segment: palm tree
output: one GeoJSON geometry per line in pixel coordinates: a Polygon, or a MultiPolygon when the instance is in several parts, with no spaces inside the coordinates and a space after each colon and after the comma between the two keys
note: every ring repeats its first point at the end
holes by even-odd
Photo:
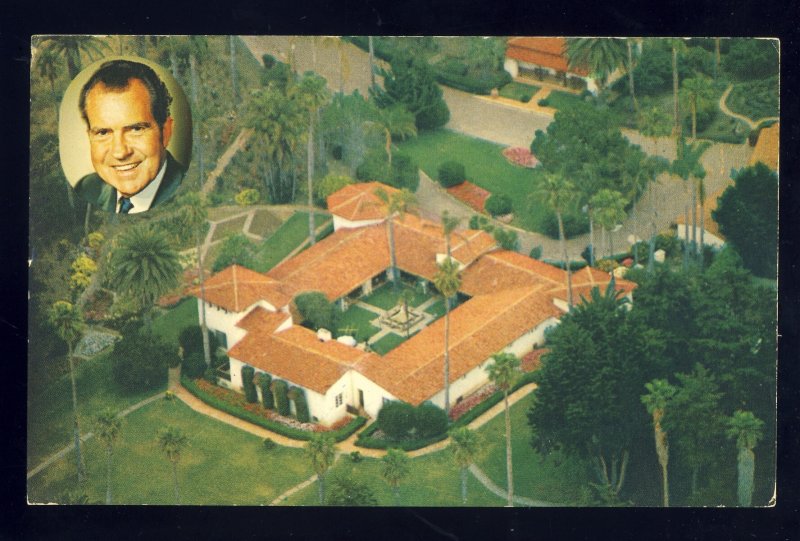
{"type": "Polygon", "coordinates": [[[195,145],[195,153],[197,157],[201,183],[205,176],[204,157],[201,132],[202,114],[203,108],[200,103],[198,92],[199,92],[199,85],[197,64],[208,56],[209,52],[208,40],[203,36],[196,35],[187,37],[185,52],[188,56],[190,71],[190,86],[192,107],[194,112],[193,132],[193,141],[195,145]]]}
{"type": "MultiPolygon", "coordinates": [[[[673,86],[673,111],[674,119],[673,136],[677,138],[681,137],[681,126],[679,102],[679,89],[678,66],[678,55],[686,50],[686,43],[681,39],[676,38],[668,40],[672,51],[672,64],[673,86]]],[[[680,153],[677,157],[680,158],[680,153]]]]}
{"type": "Polygon", "coordinates": [[[480,441],[478,434],[467,427],[463,426],[450,430],[450,436],[451,442],[449,447],[456,463],[460,469],[462,503],[467,504],[467,473],[469,466],[473,463],[478,452],[480,441]]]}
{"type": "Polygon", "coordinates": [[[656,379],[645,384],[648,394],[641,396],[641,400],[653,418],[655,444],[659,462],[662,470],[663,488],[663,507],[669,507],[668,464],[669,454],[669,447],[666,433],[661,424],[667,404],[678,390],[663,379],[656,379]]]}
{"type": "Polygon", "coordinates": [[[573,183],[569,181],[561,174],[552,174],[546,173],[539,187],[537,194],[542,201],[555,212],[558,221],[559,235],[564,267],[567,275],[567,284],[568,304],[571,308],[573,304],[571,277],[571,270],[566,246],[563,219],[563,212],[575,201],[575,187],[573,183]]]}
{"type": "Polygon", "coordinates": [[[229,35],[230,61],[231,85],[231,93],[233,110],[236,110],[238,102],[237,77],[236,56],[236,37],[233,35],[229,35]]]}
{"type": "Polygon", "coordinates": [[[81,338],[85,325],[82,313],[78,307],[66,301],[56,301],[49,311],[49,322],[55,329],[59,337],[67,343],[68,349],[68,359],[71,382],[73,417],[73,429],[75,454],[78,480],[78,486],[82,484],[85,474],[81,452],[76,379],[73,357],[74,347],[77,341],[81,338]]]}
{"type": "Polygon", "coordinates": [[[433,281],[435,286],[443,296],[445,307],[444,355],[444,405],[445,412],[449,415],[450,410],[449,391],[449,381],[450,377],[449,362],[449,354],[450,310],[451,298],[456,295],[458,290],[461,285],[460,266],[458,262],[448,256],[438,266],[438,270],[434,277],[433,281]]]}
{"type": "Polygon", "coordinates": [[[92,36],[84,35],[71,35],[69,36],[52,36],[45,39],[42,44],[43,50],[49,50],[66,60],[68,73],[70,80],[74,79],[80,71],[82,66],[82,61],[81,57],[83,53],[92,60],[103,56],[105,51],[111,51],[111,48],[103,41],[92,36]]]}
{"type": "Polygon", "coordinates": [[[309,222],[309,238],[312,246],[315,242],[315,225],[313,201],[314,154],[314,125],[319,109],[325,105],[330,99],[330,94],[327,89],[325,79],[311,72],[307,72],[300,81],[298,85],[298,95],[304,107],[308,112],[307,160],[309,222]]]}
{"type": "Polygon", "coordinates": [[[347,52],[347,43],[339,37],[326,37],[322,39],[322,44],[333,44],[337,50],[339,66],[339,92],[343,94],[345,83],[349,78],[350,70],[350,64],[347,52]]]}
{"type": "Polygon", "coordinates": [[[444,210],[441,216],[441,220],[445,242],[446,254],[449,260],[451,254],[451,236],[460,223],[460,218],[454,216],[450,216],[448,211],[444,210]]]}
{"type": "Polygon", "coordinates": [[[112,505],[112,489],[111,478],[113,453],[114,445],[118,437],[121,428],[122,422],[121,418],[113,411],[108,407],[98,414],[95,420],[94,432],[106,448],[107,461],[106,478],[107,489],[106,494],[106,505],[112,505]]]}
{"type": "Polygon", "coordinates": [[[331,435],[324,433],[314,433],[308,442],[305,447],[306,455],[311,462],[313,469],[317,475],[318,481],[318,492],[320,505],[324,504],[324,479],[326,473],[332,465],[336,456],[336,448],[334,440],[331,435]]]}
{"type": "Polygon", "coordinates": [[[625,39],[627,51],[627,62],[625,66],[625,71],[627,72],[629,84],[629,91],[631,95],[634,114],[638,115],[639,111],[639,107],[635,92],[634,78],[633,73],[634,67],[634,59],[640,52],[639,46],[636,47],[636,52],[634,52],[633,41],[630,37],[625,39]]]}
{"type": "Polygon", "coordinates": [[[168,426],[159,430],[157,437],[158,445],[165,454],[172,467],[175,500],[176,504],[180,504],[179,488],[177,472],[177,466],[180,461],[182,451],[188,444],[188,438],[179,427],[168,426]]]}
{"type": "Polygon", "coordinates": [[[208,216],[206,199],[202,191],[186,193],[179,201],[182,205],[179,212],[179,217],[185,225],[186,229],[195,233],[197,257],[198,276],[200,291],[200,304],[201,326],[203,339],[204,357],[207,366],[211,367],[211,356],[208,329],[206,319],[205,294],[203,258],[201,239],[204,233],[203,228],[208,216]]]}
{"type": "MultiPolygon", "coordinates": [[[[681,137],[678,141],[678,158],[672,163],[671,172],[684,180],[688,184],[691,191],[691,202],[694,218],[691,224],[692,230],[692,245],[694,250],[697,250],[696,204],[697,192],[699,189],[698,183],[702,181],[706,176],[706,172],[702,164],[701,159],[704,153],[710,146],[710,142],[704,141],[697,143],[686,144],[685,140],[681,137]]],[[[686,236],[688,245],[688,230],[689,224],[687,220],[687,231],[686,236]]],[[[704,203],[701,199],[702,208],[704,213],[704,203]]],[[[701,242],[704,240],[701,232],[701,242]]],[[[702,248],[700,252],[702,255],[702,248]]]]}
{"type": "Polygon", "coordinates": [[[397,449],[389,449],[386,454],[382,459],[382,475],[384,480],[391,486],[396,506],[400,506],[399,491],[399,487],[402,480],[408,475],[410,467],[410,458],[403,450],[397,449]]]}
{"type": "Polygon", "coordinates": [[[388,163],[391,168],[392,162],[392,137],[399,137],[403,139],[410,136],[412,137],[417,135],[417,131],[414,114],[410,112],[401,104],[395,104],[386,108],[374,108],[375,114],[374,124],[381,130],[384,135],[385,141],[385,149],[388,159],[388,163]]]}
{"type": "Polygon", "coordinates": [[[375,60],[374,49],[373,36],[369,35],[368,38],[369,65],[370,75],[370,86],[373,87],[375,86],[375,60]]]}
{"type": "Polygon", "coordinates": [[[410,336],[410,332],[409,305],[410,302],[414,300],[415,294],[414,290],[410,288],[403,288],[400,293],[399,300],[402,305],[405,317],[405,325],[406,337],[409,338],[410,336]]]}
{"type": "Polygon", "coordinates": [[[595,220],[600,224],[604,232],[607,236],[607,248],[609,257],[613,255],[613,241],[611,233],[616,227],[624,221],[626,216],[625,209],[627,202],[623,195],[617,191],[606,189],[602,189],[592,198],[591,203],[594,213],[595,220]]]}
{"type": "Polygon", "coordinates": [[[519,375],[520,360],[514,355],[510,353],[503,352],[493,355],[494,362],[488,366],[487,370],[490,379],[498,389],[502,390],[504,397],[505,423],[506,439],[506,460],[508,495],[508,506],[513,508],[513,481],[511,435],[510,413],[508,399],[508,394],[515,383],[519,375]]]}
{"type": "Polygon", "coordinates": [[[697,112],[698,108],[704,108],[713,103],[715,96],[714,86],[711,80],[702,75],[698,75],[693,78],[686,79],[682,82],[679,96],[682,100],[689,107],[692,123],[692,140],[696,142],[697,136],[697,112]]]}
{"type": "Polygon", "coordinates": [[[403,189],[390,195],[384,189],[380,188],[374,192],[387,206],[387,230],[390,248],[390,256],[391,266],[390,270],[391,280],[396,287],[397,283],[398,273],[397,268],[394,235],[394,220],[396,216],[402,220],[409,207],[414,204],[416,200],[413,194],[408,189],[403,189]]]}
{"type": "Polygon", "coordinates": [[[134,299],[142,313],[148,328],[150,324],[150,310],[157,299],[178,286],[181,267],[177,254],[171,245],[165,233],[147,224],[139,224],[118,236],[118,245],[111,255],[111,279],[118,293],[127,293],[134,299]]]}
{"type": "Polygon", "coordinates": [[[567,38],[565,44],[565,50],[570,68],[581,67],[587,67],[598,80],[598,95],[602,92],[609,76],[620,66],[626,66],[627,51],[626,40],[614,38],[567,38]]]}
{"type": "Polygon", "coordinates": [[[729,439],[736,439],[736,444],[738,451],[738,484],[737,493],[739,504],[746,507],[751,505],[753,488],[755,459],[753,450],[758,442],[763,436],[763,427],[764,423],[750,412],[738,410],[728,421],[727,435],[729,439]]]}

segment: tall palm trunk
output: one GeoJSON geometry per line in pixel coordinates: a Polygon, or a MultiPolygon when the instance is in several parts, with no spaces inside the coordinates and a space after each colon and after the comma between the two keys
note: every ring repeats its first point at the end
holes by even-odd
{"type": "Polygon", "coordinates": [[[322,474],[318,474],[318,496],[320,505],[324,505],[324,475],[322,474]]]}
{"type": "Polygon", "coordinates": [[[444,375],[444,398],[445,412],[448,416],[450,412],[449,387],[449,332],[450,324],[449,320],[450,306],[450,299],[445,298],[444,300],[446,312],[445,315],[445,328],[444,375]]]}
{"type": "Polygon", "coordinates": [[[511,429],[510,414],[508,400],[508,392],[507,389],[504,393],[505,419],[506,441],[506,459],[507,475],[508,497],[507,507],[513,507],[513,482],[512,459],[511,434],[511,429]]]}
{"type": "Polygon", "coordinates": [[[692,220],[691,241],[692,251],[695,256],[697,252],[697,189],[698,189],[696,180],[693,179],[692,185],[691,202],[692,214],[691,218],[692,220]]]}
{"type": "Polygon", "coordinates": [[[393,216],[389,216],[387,220],[388,227],[387,228],[389,240],[390,256],[390,279],[395,286],[397,282],[397,270],[395,249],[394,236],[393,216]]]}
{"type": "Polygon", "coordinates": [[[180,500],[178,480],[177,471],[177,461],[172,461],[173,480],[175,500],[176,504],[180,504],[180,500]]]}
{"type": "Polygon", "coordinates": [[[634,85],[633,70],[633,56],[631,40],[627,38],[626,43],[627,47],[628,65],[627,69],[628,75],[629,90],[632,98],[632,102],[634,113],[638,115],[639,109],[638,102],[636,97],[634,85]]]}
{"type": "Polygon", "coordinates": [[[92,208],[92,204],[87,202],[86,210],[85,214],[84,223],[84,237],[88,237],[89,233],[90,219],[92,208]]]}
{"type": "Polygon", "coordinates": [[[309,237],[311,246],[315,244],[315,225],[313,199],[314,154],[314,114],[312,110],[309,113],[309,129],[307,155],[308,196],[309,216],[309,237]]]}
{"type": "Polygon", "coordinates": [[[388,163],[390,170],[392,165],[392,155],[391,150],[392,142],[391,133],[387,128],[385,131],[385,150],[387,154],[388,158],[388,163]]]}
{"type": "Polygon", "coordinates": [[[567,275],[567,296],[569,309],[573,306],[571,271],[571,265],[569,264],[564,231],[563,221],[561,212],[557,212],[557,216],[559,229],[559,238],[561,246],[564,264],[567,275]]]}
{"type": "Polygon", "coordinates": [[[460,471],[461,481],[461,493],[462,503],[467,504],[467,484],[468,478],[467,473],[468,471],[466,467],[462,467],[460,471]]]}
{"type": "Polygon", "coordinates": [[[197,60],[195,54],[190,54],[189,59],[190,65],[191,95],[192,105],[197,116],[197,122],[193,123],[193,140],[195,144],[196,153],[198,160],[199,171],[201,182],[204,178],[205,172],[201,130],[200,126],[201,116],[198,109],[198,87],[197,60]]]}
{"type": "Polygon", "coordinates": [[[685,225],[684,238],[684,249],[683,266],[684,272],[688,267],[689,241],[689,216],[688,207],[685,206],[684,211],[684,221],[685,225]]]}
{"type": "Polygon", "coordinates": [[[202,257],[202,245],[200,241],[200,235],[196,234],[197,242],[198,277],[200,284],[200,304],[201,324],[203,344],[204,358],[207,367],[211,368],[211,357],[209,337],[209,333],[206,318],[206,307],[205,296],[204,273],[202,257]]]}
{"type": "Polygon", "coordinates": [[[370,78],[370,82],[371,86],[375,86],[375,67],[374,69],[375,60],[374,51],[373,36],[369,36],[368,39],[369,58],[370,78]]]}
{"type": "Polygon", "coordinates": [[[753,451],[745,447],[741,447],[738,454],[737,465],[738,474],[737,495],[739,504],[744,507],[749,507],[752,503],[752,497],[754,477],[754,465],[755,459],[753,451]]]}
{"type": "Polygon", "coordinates": [[[679,137],[681,130],[679,112],[678,89],[678,80],[677,57],[677,47],[673,44],[672,51],[672,61],[673,83],[673,101],[674,123],[674,136],[679,137]]]}
{"type": "Polygon", "coordinates": [[[238,98],[237,85],[236,54],[235,37],[231,35],[229,36],[230,54],[230,65],[231,79],[232,99],[233,109],[236,110],[238,98]]]}
{"type": "Polygon", "coordinates": [[[698,193],[700,208],[699,246],[699,254],[698,252],[699,263],[702,268],[704,262],[703,258],[704,254],[704,244],[705,222],[705,188],[703,179],[699,179],[698,184],[698,193]]]}
{"type": "Polygon", "coordinates": [[[77,389],[73,356],[73,348],[70,343],[68,351],[68,359],[70,372],[73,413],[73,429],[75,453],[78,481],[80,487],[83,483],[85,475],[80,443],[80,434],[77,397],[77,389]]]}
{"type": "Polygon", "coordinates": [[[721,56],[720,53],[720,38],[715,38],[715,53],[714,76],[715,81],[718,76],[721,56]]]}
{"type": "Polygon", "coordinates": [[[663,411],[654,411],[653,415],[654,419],[654,429],[655,445],[660,466],[662,471],[663,503],[664,508],[669,506],[668,462],[669,454],[667,436],[661,425],[661,419],[663,416],[663,411]]]}
{"type": "Polygon", "coordinates": [[[106,504],[111,506],[112,502],[112,489],[111,480],[112,464],[113,450],[109,445],[106,450],[107,454],[106,482],[107,483],[106,498],[106,504]]]}
{"type": "Polygon", "coordinates": [[[588,211],[590,231],[590,249],[589,253],[590,259],[590,267],[594,267],[595,261],[595,257],[594,255],[595,251],[594,232],[594,228],[592,212],[591,207],[589,207],[588,211]]]}

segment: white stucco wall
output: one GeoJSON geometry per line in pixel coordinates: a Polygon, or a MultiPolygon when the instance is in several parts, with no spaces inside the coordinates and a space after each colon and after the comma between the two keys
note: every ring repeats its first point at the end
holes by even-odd
{"type": "Polygon", "coordinates": [[[370,417],[375,418],[383,405],[384,400],[398,400],[395,396],[356,371],[350,371],[351,377],[351,389],[350,404],[355,407],[359,406],[358,390],[364,391],[364,410],[370,417]]]}
{"type": "MultiPolygon", "coordinates": [[[[705,230],[703,237],[703,244],[717,248],[723,248],[725,241],[713,234],[705,230]]],[[[676,232],[679,239],[684,239],[685,237],[687,227],[683,224],[678,224],[676,232]]],[[[699,244],[701,227],[695,227],[695,232],[697,241],[699,244]]],[[[691,238],[693,228],[689,227],[688,230],[690,240],[691,238]]]]}
{"type": "MultiPolygon", "coordinates": [[[[226,333],[227,339],[228,349],[244,337],[245,331],[236,325],[244,316],[257,306],[261,307],[272,312],[278,311],[272,304],[262,300],[254,304],[241,312],[234,312],[226,311],[212,304],[206,302],[206,319],[207,325],[210,329],[226,333]]],[[[201,302],[198,298],[198,323],[201,319],[201,302]]],[[[284,323],[278,328],[281,330],[287,328],[292,323],[284,323]]],[[[288,314],[288,307],[283,307],[280,311],[288,314]]]]}
{"type": "Polygon", "coordinates": [[[334,229],[336,231],[343,228],[349,229],[363,227],[380,223],[384,221],[384,219],[363,220],[359,221],[352,221],[336,215],[333,215],[334,229]]]}

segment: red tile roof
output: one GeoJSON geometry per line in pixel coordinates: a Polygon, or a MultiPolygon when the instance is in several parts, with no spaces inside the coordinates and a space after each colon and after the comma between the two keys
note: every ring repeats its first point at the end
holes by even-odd
{"type": "Polygon", "coordinates": [[[388,196],[399,191],[398,189],[373,181],[364,183],[351,184],[339,190],[327,198],[328,209],[331,213],[351,221],[381,219],[387,217],[387,204],[376,194],[378,190],[383,189],[388,196]]]}
{"type": "Polygon", "coordinates": [[[261,307],[257,307],[252,310],[235,325],[249,332],[257,332],[272,333],[291,316],[284,312],[271,312],[261,307]]]}
{"type": "Polygon", "coordinates": [[[577,75],[584,77],[589,74],[588,69],[581,67],[569,68],[565,50],[566,40],[562,37],[517,37],[509,40],[506,52],[508,58],[577,75]]]}
{"type": "Polygon", "coordinates": [[[747,165],[753,165],[760,161],[774,171],[778,171],[779,153],[779,139],[780,123],[776,123],[769,127],[763,128],[760,133],[753,152],[747,165]]]}
{"type": "MultiPolygon", "coordinates": [[[[274,279],[239,265],[232,265],[208,278],[205,283],[205,300],[210,303],[232,312],[241,312],[261,300],[265,300],[276,307],[284,307],[292,298],[284,293],[280,283],[274,279]]],[[[189,294],[200,297],[200,286],[188,290],[189,294]]]]}

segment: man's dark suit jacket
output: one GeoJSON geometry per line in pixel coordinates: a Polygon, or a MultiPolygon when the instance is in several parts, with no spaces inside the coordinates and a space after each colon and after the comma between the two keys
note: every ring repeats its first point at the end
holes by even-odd
{"type": "MultiPolygon", "coordinates": [[[[74,188],[76,193],[83,199],[101,209],[116,213],[117,199],[117,193],[116,189],[102,180],[97,173],[91,173],[81,178],[74,188]]],[[[185,171],[184,167],[167,151],[167,163],[164,176],[150,207],[151,209],[171,199],[181,184],[185,171]]]]}

